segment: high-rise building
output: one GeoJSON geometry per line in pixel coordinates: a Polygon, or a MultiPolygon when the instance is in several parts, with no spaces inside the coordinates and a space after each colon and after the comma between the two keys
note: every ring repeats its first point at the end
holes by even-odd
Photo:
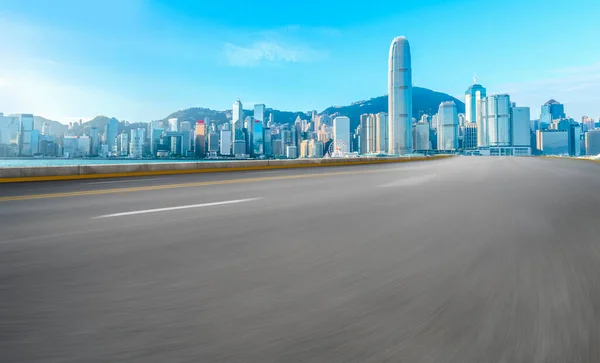
{"type": "Polygon", "coordinates": [[[35,129],[31,131],[31,151],[32,155],[35,155],[39,153],[40,133],[38,132],[40,131],[35,129]]]}
{"type": "Polygon", "coordinates": [[[337,151],[344,152],[350,152],[350,119],[345,116],[338,116],[333,121],[333,141],[336,149],[341,149],[337,151]]]}
{"type": "Polygon", "coordinates": [[[211,131],[208,135],[208,152],[213,155],[217,154],[219,150],[219,135],[217,132],[211,131]]]}
{"type": "Polygon", "coordinates": [[[438,150],[450,151],[458,149],[458,117],[456,105],[453,101],[447,101],[441,103],[438,110],[438,150]]]}
{"type": "MultiPolygon", "coordinates": [[[[114,147],[115,140],[118,134],[119,121],[115,118],[111,118],[105,127],[105,131],[104,136],[105,142],[108,146],[109,151],[113,151],[114,147]]],[[[152,121],[151,125],[154,123],[152,121]]],[[[161,128],[163,128],[162,125],[161,128]]]]}
{"type": "Polygon", "coordinates": [[[99,143],[99,138],[98,129],[95,127],[91,127],[89,131],[90,143],[90,148],[89,155],[92,156],[96,156],[98,155],[99,143]]]}
{"type": "Polygon", "coordinates": [[[549,130],[539,130],[536,132],[537,144],[537,149],[541,151],[544,155],[567,155],[569,152],[569,131],[549,130]]]}
{"type": "Polygon", "coordinates": [[[469,150],[477,148],[478,133],[477,132],[477,124],[472,122],[467,122],[464,127],[463,144],[463,149],[469,150]]]}
{"type": "Polygon", "coordinates": [[[542,105],[540,119],[542,123],[550,124],[553,120],[564,118],[566,117],[564,110],[564,105],[553,99],[552,99],[542,105]]]}
{"type": "Polygon", "coordinates": [[[298,154],[297,147],[294,145],[289,145],[287,146],[286,147],[286,157],[289,159],[294,159],[298,158],[298,154]]]}
{"type": "Polygon", "coordinates": [[[244,117],[243,106],[240,100],[238,98],[234,103],[232,107],[232,121],[231,121],[233,133],[234,140],[244,140],[241,138],[242,134],[236,131],[240,130],[241,131],[244,127],[243,122],[244,124],[244,117]]]}
{"type": "Polygon", "coordinates": [[[273,155],[272,148],[272,137],[271,130],[268,126],[263,129],[263,141],[264,155],[268,157],[273,155]]]}
{"type": "Polygon", "coordinates": [[[569,146],[569,156],[581,156],[581,125],[575,122],[570,125],[568,130],[569,134],[568,136],[569,138],[568,142],[569,146]]]}
{"type": "Polygon", "coordinates": [[[247,155],[246,144],[245,140],[237,140],[235,141],[234,141],[232,146],[233,150],[233,155],[236,157],[247,155]]]}
{"type": "Polygon", "coordinates": [[[131,134],[130,145],[130,157],[137,158],[141,158],[143,154],[144,138],[144,128],[138,128],[136,129],[131,129],[130,134],[131,134]]]}
{"type": "Polygon", "coordinates": [[[412,153],[412,77],[410,48],[408,40],[403,36],[394,38],[391,45],[389,53],[388,76],[388,110],[389,124],[388,133],[389,153],[394,155],[412,153]]]}
{"type": "Polygon", "coordinates": [[[478,129],[478,134],[482,136],[483,140],[478,137],[478,146],[511,146],[510,114],[511,104],[509,95],[504,94],[498,95],[490,95],[480,101],[481,120],[480,125],[477,125],[478,129]]]}
{"type": "Polygon", "coordinates": [[[380,153],[388,153],[388,128],[389,124],[388,117],[387,113],[381,112],[375,115],[376,142],[375,140],[375,152],[380,153]]]}
{"type": "Polygon", "coordinates": [[[479,109],[480,100],[486,97],[486,89],[481,85],[477,83],[476,78],[474,78],[474,84],[468,88],[465,94],[465,122],[475,123],[480,126],[480,117],[481,113],[479,109]]]}
{"type": "Polygon", "coordinates": [[[368,137],[368,133],[372,133],[371,129],[370,114],[362,114],[360,117],[360,130],[356,129],[360,139],[358,152],[361,154],[365,154],[370,153],[369,146],[367,139],[368,137]]]}
{"type": "Polygon", "coordinates": [[[258,120],[264,125],[262,126],[266,126],[266,118],[265,120],[266,113],[265,115],[266,108],[264,104],[255,104],[254,107],[254,120],[258,120]]]}
{"type": "Polygon", "coordinates": [[[587,116],[583,116],[582,119],[582,123],[584,131],[593,130],[595,127],[595,120],[587,116]]]}
{"type": "Polygon", "coordinates": [[[150,139],[150,151],[152,155],[152,156],[156,156],[158,151],[161,140],[164,130],[161,126],[161,128],[155,127],[151,124],[150,139]]]}
{"type": "Polygon", "coordinates": [[[512,135],[511,141],[512,146],[517,146],[530,147],[530,107],[515,107],[511,107],[512,135]]]}
{"type": "Polygon", "coordinates": [[[179,122],[178,118],[172,118],[168,119],[168,131],[174,132],[178,132],[179,130],[179,122]]]}
{"type": "Polygon", "coordinates": [[[46,122],[44,122],[42,126],[42,135],[45,136],[49,136],[50,134],[50,123],[46,122]]]}
{"type": "Polygon", "coordinates": [[[252,155],[259,156],[264,154],[263,123],[262,121],[257,119],[253,121],[252,132],[251,136],[252,140],[252,155]]]}
{"type": "Polygon", "coordinates": [[[20,117],[12,116],[0,116],[0,144],[7,145],[14,144],[18,144],[18,140],[20,127],[20,117]]]}
{"type": "Polygon", "coordinates": [[[232,139],[231,135],[233,131],[222,129],[220,135],[220,154],[226,156],[227,156],[231,155],[232,139]]]}
{"type": "Polygon", "coordinates": [[[594,130],[588,131],[585,135],[585,142],[586,154],[589,155],[600,155],[600,129],[598,130],[594,130]]]}
{"type": "Polygon", "coordinates": [[[202,158],[206,156],[206,125],[204,120],[198,120],[195,129],[194,145],[195,157],[202,158]]]}
{"type": "Polygon", "coordinates": [[[314,140],[309,141],[308,150],[308,156],[311,158],[322,158],[324,154],[324,145],[322,142],[314,140]]]}
{"type": "Polygon", "coordinates": [[[19,117],[18,150],[19,156],[33,156],[32,143],[32,137],[31,133],[34,129],[34,116],[31,114],[20,114],[19,117]]]}
{"type": "Polygon", "coordinates": [[[300,145],[300,158],[308,158],[309,156],[309,141],[307,140],[303,140],[300,145]]]}
{"type": "Polygon", "coordinates": [[[414,147],[415,151],[427,151],[431,149],[430,144],[430,127],[427,122],[419,121],[415,126],[415,130],[414,147]]]}
{"type": "Polygon", "coordinates": [[[272,143],[271,141],[272,147],[272,154],[275,156],[283,156],[284,154],[284,150],[281,139],[272,139],[272,143]]]}
{"type": "Polygon", "coordinates": [[[460,113],[458,114],[459,126],[459,127],[463,127],[466,122],[466,118],[464,114],[460,113]]]}

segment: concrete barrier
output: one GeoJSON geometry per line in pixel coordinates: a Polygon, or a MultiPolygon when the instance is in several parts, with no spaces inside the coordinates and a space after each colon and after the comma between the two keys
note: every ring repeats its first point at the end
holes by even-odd
{"type": "Polygon", "coordinates": [[[352,165],[390,163],[431,160],[446,158],[452,155],[438,155],[440,156],[419,157],[372,158],[368,157],[331,159],[256,160],[205,162],[144,163],[136,164],[105,164],[70,166],[28,167],[20,167],[0,168],[0,183],[58,180],[91,179],[99,178],[122,177],[213,172],[295,168],[352,165]]]}

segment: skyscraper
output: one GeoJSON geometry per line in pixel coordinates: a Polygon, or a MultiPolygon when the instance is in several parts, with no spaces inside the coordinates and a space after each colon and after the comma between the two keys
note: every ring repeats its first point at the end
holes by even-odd
{"type": "Polygon", "coordinates": [[[142,157],[144,141],[144,128],[138,128],[136,129],[131,129],[130,152],[130,156],[134,158],[138,158],[142,157]]]}
{"type": "MultiPolygon", "coordinates": [[[[105,142],[108,146],[108,148],[111,152],[114,148],[115,138],[117,137],[118,133],[119,122],[116,118],[111,118],[108,123],[105,127],[105,132],[104,139],[105,137],[105,142]]],[[[151,125],[154,123],[152,121],[151,125]]]]}
{"type": "Polygon", "coordinates": [[[375,142],[376,146],[375,151],[379,153],[387,153],[388,149],[388,126],[389,126],[387,113],[383,112],[379,112],[381,113],[376,114],[375,118],[376,132],[376,140],[375,142]]]}
{"type": "Polygon", "coordinates": [[[540,118],[541,122],[549,124],[553,121],[557,119],[565,118],[566,116],[564,110],[564,105],[553,99],[552,99],[542,105],[540,118]]]}
{"type": "Polygon", "coordinates": [[[464,128],[463,145],[463,149],[466,150],[473,149],[477,148],[478,135],[477,134],[477,124],[472,122],[466,122],[464,128]]]}
{"type": "Polygon", "coordinates": [[[252,137],[252,154],[256,156],[263,155],[264,151],[263,144],[263,121],[256,119],[253,123],[252,130],[253,128],[252,137]]]}
{"type": "Polygon", "coordinates": [[[19,156],[33,156],[32,143],[32,130],[34,130],[34,116],[31,114],[21,114],[19,117],[18,150],[19,156]]]}
{"type": "Polygon", "coordinates": [[[266,127],[264,128],[263,129],[263,145],[264,155],[267,156],[271,156],[273,155],[272,148],[272,138],[271,129],[267,127],[266,127]]]}
{"type": "Polygon", "coordinates": [[[465,122],[477,123],[479,126],[480,120],[479,121],[480,113],[478,106],[480,100],[486,97],[486,89],[481,85],[476,82],[476,78],[474,78],[474,84],[467,89],[465,93],[465,122]]]}
{"type": "Polygon", "coordinates": [[[203,120],[199,120],[196,125],[195,131],[194,144],[195,142],[194,148],[196,157],[202,158],[206,156],[206,126],[203,120]]]}
{"type": "Polygon", "coordinates": [[[531,142],[530,135],[530,107],[511,107],[512,135],[512,146],[520,146],[529,147],[531,142]]]}
{"type": "Polygon", "coordinates": [[[179,130],[179,122],[178,118],[172,118],[168,119],[168,131],[174,132],[178,132],[179,130]]]}
{"type": "MultiPolygon", "coordinates": [[[[488,96],[480,101],[481,122],[481,127],[484,128],[483,135],[485,144],[481,145],[478,137],[478,146],[511,146],[511,140],[510,118],[511,106],[510,98],[508,94],[488,96]]],[[[481,134],[480,125],[478,125],[478,134],[481,134]]]]}
{"type": "Polygon", "coordinates": [[[98,140],[99,142],[98,130],[96,127],[92,127],[89,132],[90,142],[90,148],[89,155],[92,156],[97,156],[98,154],[98,140]]]}
{"type": "Polygon", "coordinates": [[[586,154],[589,155],[600,155],[600,130],[591,130],[593,131],[588,131],[585,135],[585,140],[586,154]]]}
{"type": "Polygon", "coordinates": [[[265,109],[266,109],[264,104],[255,104],[254,107],[254,120],[258,120],[264,125],[262,126],[266,126],[265,113],[265,109]]]}
{"type": "Polygon", "coordinates": [[[458,117],[456,105],[453,101],[447,101],[441,103],[438,110],[438,149],[447,151],[456,150],[458,149],[458,117]]]}
{"type": "Polygon", "coordinates": [[[350,118],[343,116],[338,116],[333,121],[333,138],[336,151],[344,153],[350,151],[350,118]]]}
{"type": "Polygon", "coordinates": [[[232,110],[232,128],[234,140],[243,140],[243,133],[239,132],[244,128],[243,121],[244,123],[243,106],[241,102],[238,98],[233,105],[232,110]]]}
{"type": "Polygon", "coordinates": [[[228,129],[223,129],[222,131],[221,129],[220,140],[220,154],[223,155],[227,156],[231,155],[232,139],[232,131],[228,129]]]}
{"type": "Polygon", "coordinates": [[[430,128],[428,122],[419,121],[415,126],[415,133],[414,146],[415,150],[420,151],[425,151],[430,150],[430,128]]]}
{"type": "Polygon", "coordinates": [[[411,59],[409,43],[405,37],[395,37],[390,47],[389,55],[388,74],[388,108],[389,126],[388,130],[389,154],[404,154],[412,152],[412,80],[411,59]]]}

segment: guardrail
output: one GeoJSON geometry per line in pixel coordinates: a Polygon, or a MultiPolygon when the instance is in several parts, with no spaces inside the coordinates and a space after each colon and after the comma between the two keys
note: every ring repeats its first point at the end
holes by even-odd
{"type": "Polygon", "coordinates": [[[65,166],[21,167],[0,168],[0,183],[43,181],[127,177],[159,175],[182,174],[216,172],[278,169],[312,167],[319,167],[408,162],[441,159],[451,157],[450,155],[439,155],[437,156],[423,156],[384,158],[355,158],[333,159],[303,159],[281,160],[256,160],[209,162],[190,162],[131,164],[110,164],[65,166]]]}

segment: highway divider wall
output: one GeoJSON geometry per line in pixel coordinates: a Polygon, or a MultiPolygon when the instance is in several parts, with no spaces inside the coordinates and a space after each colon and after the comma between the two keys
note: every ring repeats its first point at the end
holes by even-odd
{"type": "Polygon", "coordinates": [[[139,164],[106,164],[70,166],[15,167],[0,168],[0,183],[60,180],[89,179],[102,178],[159,175],[233,171],[278,169],[293,168],[372,164],[424,161],[452,157],[448,155],[438,155],[436,156],[421,156],[386,158],[363,157],[355,158],[323,159],[304,159],[252,160],[204,162],[179,162],[143,163],[142,159],[139,164]]]}

